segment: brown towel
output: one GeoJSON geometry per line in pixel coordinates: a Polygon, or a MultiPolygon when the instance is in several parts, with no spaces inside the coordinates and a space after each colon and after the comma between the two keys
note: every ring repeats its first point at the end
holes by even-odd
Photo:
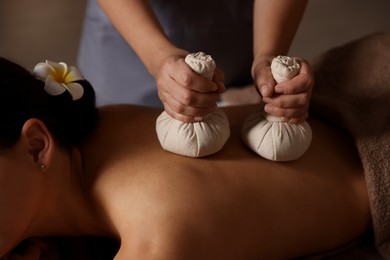
{"type": "Polygon", "coordinates": [[[377,33],[330,50],[317,58],[312,62],[316,81],[313,91],[311,106],[311,112],[321,116],[347,130],[354,139],[363,165],[368,188],[375,240],[378,251],[384,259],[390,259],[390,33],[377,33]]]}

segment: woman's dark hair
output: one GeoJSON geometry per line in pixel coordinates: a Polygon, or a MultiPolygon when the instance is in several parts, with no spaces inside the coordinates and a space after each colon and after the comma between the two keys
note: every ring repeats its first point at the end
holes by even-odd
{"type": "Polygon", "coordinates": [[[39,119],[44,123],[55,139],[58,144],[67,149],[77,145],[81,143],[95,127],[97,120],[97,110],[95,106],[95,94],[93,88],[87,80],[76,81],[84,87],[84,93],[81,99],[73,101],[68,90],[57,96],[53,96],[46,93],[44,89],[44,82],[34,77],[30,72],[18,65],[4,58],[0,58],[0,149],[6,149],[12,147],[19,139],[23,125],[28,119],[33,118],[39,119]]]}

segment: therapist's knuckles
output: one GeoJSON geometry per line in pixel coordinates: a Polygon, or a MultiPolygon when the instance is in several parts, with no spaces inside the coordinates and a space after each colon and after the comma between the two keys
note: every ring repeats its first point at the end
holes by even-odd
{"type": "Polygon", "coordinates": [[[181,71],[179,77],[178,76],[179,82],[179,84],[186,88],[190,89],[191,85],[193,84],[195,75],[194,75],[192,71],[181,71]]]}
{"type": "Polygon", "coordinates": [[[180,103],[176,105],[180,106],[194,106],[198,105],[199,101],[199,98],[200,94],[196,92],[189,90],[185,90],[187,91],[183,91],[178,97],[178,101],[180,103]]]}
{"type": "Polygon", "coordinates": [[[191,116],[191,114],[189,114],[189,106],[184,104],[179,101],[176,101],[172,100],[169,105],[168,112],[169,112],[182,115],[186,115],[191,116]]]}
{"type": "Polygon", "coordinates": [[[197,75],[195,75],[191,85],[188,86],[188,88],[194,91],[202,93],[206,93],[219,92],[219,88],[220,88],[216,82],[205,78],[201,76],[197,75]]]}
{"type": "Polygon", "coordinates": [[[283,83],[277,85],[276,90],[277,93],[289,95],[304,93],[306,93],[310,94],[312,91],[312,85],[311,80],[306,78],[307,77],[300,77],[299,79],[295,80],[291,80],[287,82],[283,82],[283,83]]]}
{"type": "Polygon", "coordinates": [[[202,93],[194,91],[189,90],[185,91],[184,91],[178,95],[177,100],[180,104],[181,105],[187,106],[202,107],[206,107],[215,106],[216,102],[220,99],[220,94],[216,92],[206,93],[202,93]]]}

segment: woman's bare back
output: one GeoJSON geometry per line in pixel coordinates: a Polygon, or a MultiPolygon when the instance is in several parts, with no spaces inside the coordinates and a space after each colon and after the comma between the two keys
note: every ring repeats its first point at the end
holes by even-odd
{"type": "Polygon", "coordinates": [[[83,152],[84,159],[93,195],[106,213],[113,230],[121,241],[121,248],[117,258],[130,257],[168,259],[218,259],[289,258],[329,249],[342,245],[363,233],[369,225],[369,214],[367,193],[363,173],[353,144],[345,134],[318,120],[310,120],[313,131],[312,145],[304,156],[297,161],[282,163],[268,161],[251,152],[241,141],[240,132],[245,117],[257,107],[225,107],[231,126],[231,136],[224,148],[217,154],[203,158],[188,158],[164,151],[159,145],[154,127],[155,121],[161,110],[128,105],[102,108],[100,126],[83,152]]]}

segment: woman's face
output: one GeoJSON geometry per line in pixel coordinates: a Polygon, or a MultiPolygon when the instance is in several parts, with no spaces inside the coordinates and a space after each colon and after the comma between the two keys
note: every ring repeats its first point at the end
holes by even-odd
{"type": "Polygon", "coordinates": [[[39,182],[39,172],[32,167],[33,166],[27,159],[27,153],[20,150],[16,144],[10,151],[0,153],[0,258],[22,240],[23,240],[37,210],[39,194],[37,187],[39,182]]]}

